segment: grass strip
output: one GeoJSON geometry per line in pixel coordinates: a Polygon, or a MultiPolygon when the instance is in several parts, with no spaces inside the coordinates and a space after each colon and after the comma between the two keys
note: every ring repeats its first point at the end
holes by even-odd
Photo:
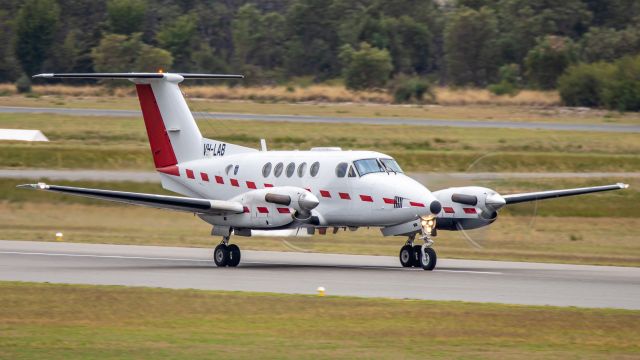
{"type": "Polygon", "coordinates": [[[275,358],[425,358],[500,358],[519,359],[614,358],[637,357],[640,350],[637,338],[640,333],[640,312],[633,311],[427,301],[304,296],[232,292],[44,284],[0,282],[0,357],[15,359],[43,359],[208,358],[268,359],[275,358]]]}

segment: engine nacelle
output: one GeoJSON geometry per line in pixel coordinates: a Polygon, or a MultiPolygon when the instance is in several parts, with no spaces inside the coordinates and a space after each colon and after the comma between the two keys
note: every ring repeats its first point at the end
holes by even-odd
{"type": "Polygon", "coordinates": [[[437,217],[437,229],[450,230],[473,229],[489,225],[497,219],[498,212],[506,203],[503,197],[492,189],[474,186],[464,187],[450,188],[434,192],[432,193],[442,204],[442,211],[437,217]]]}
{"type": "Polygon", "coordinates": [[[319,201],[315,195],[305,189],[289,186],[281,186],[250,191],[230,199],[244,205],[245,213],[222,215],[198,215],[204,220],[214,225],[227,226],[236,229],[252,228],[257,229],[266,229],[279,228],[290,224],[295,221],[313,224],[320,218],[311,212],[319,205],[319,201]]]}

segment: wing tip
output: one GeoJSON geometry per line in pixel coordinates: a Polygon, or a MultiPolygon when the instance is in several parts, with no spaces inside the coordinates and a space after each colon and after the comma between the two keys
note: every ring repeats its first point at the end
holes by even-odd
{"type": "Polygon", "coordinates": [[[620,182],[620,183],[615,184],[621,189],[625,189],[629,188],[629,184],[623,183],[620,182]]]}
{"type": "Polygon", "coordinates": [[[40,182],[36,184],[21,184],[16,186],[16,188],[26,189],[45,190],[49,188],[49,187],[46,183],[40,182]]]}

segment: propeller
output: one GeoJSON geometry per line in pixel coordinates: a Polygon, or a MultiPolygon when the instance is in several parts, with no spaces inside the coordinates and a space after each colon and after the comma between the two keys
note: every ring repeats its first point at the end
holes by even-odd
{"type": "MultiPolygon", "coordinates": [[[[484,210],[479,214],[480,218],[491,222],[495,221],[500,211],[506,204],[505,199],[498,193],[491,189],[478,187],[478,185],[485,185],[489,181],[502,179],[505,177],[497,177],[495,169],[496,163],[493,158],[497,153],[489,153],[472,160],[464,172],[451,174],[438,174],[439,181],[435,182],[429,181],[429,188],[433,189],[455,187],[477,187],[476,190],[466,193],[454,192],[451,196],[451,201],[463,205],[478,208],[484,210]]],[[[483,249],[487,243],[492,239],[490,225],[478,228],[474,226],[465,226],[465,224],[456,223],[457,232],[472,248],[483,249]]],[[[532,229],[537,215],[537,202],[518,204],[518,212],[520,216],[511,218],[520,229],[532,229]]],[[[526,235],[527,231],[521,231],[516,234],[526,235]]]]}

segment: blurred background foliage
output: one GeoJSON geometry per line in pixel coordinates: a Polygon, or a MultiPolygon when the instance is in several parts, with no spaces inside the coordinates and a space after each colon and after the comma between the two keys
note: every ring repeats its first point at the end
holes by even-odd
{"type": "Polygon", "coordinates": [[[428,101],[432,84],[460,87],[488,87],[495,95],[515,95],[521,88],[558,89],[566,105],[605,107],[623,111],[640,109],[640,2],[636,0],[267,0],[261,1],[241,0],[0,0],[0,82],[15,82],[20,79],[22,89],[29,89],[24,76],[42,72],[143,71],[208,72],[236,72],[248,75],[245,85],[295,84],[296,79],[310,79],[314,82],[343,83],[351,90],[374,89],[392,92],[396,101],[428,101]]]}

